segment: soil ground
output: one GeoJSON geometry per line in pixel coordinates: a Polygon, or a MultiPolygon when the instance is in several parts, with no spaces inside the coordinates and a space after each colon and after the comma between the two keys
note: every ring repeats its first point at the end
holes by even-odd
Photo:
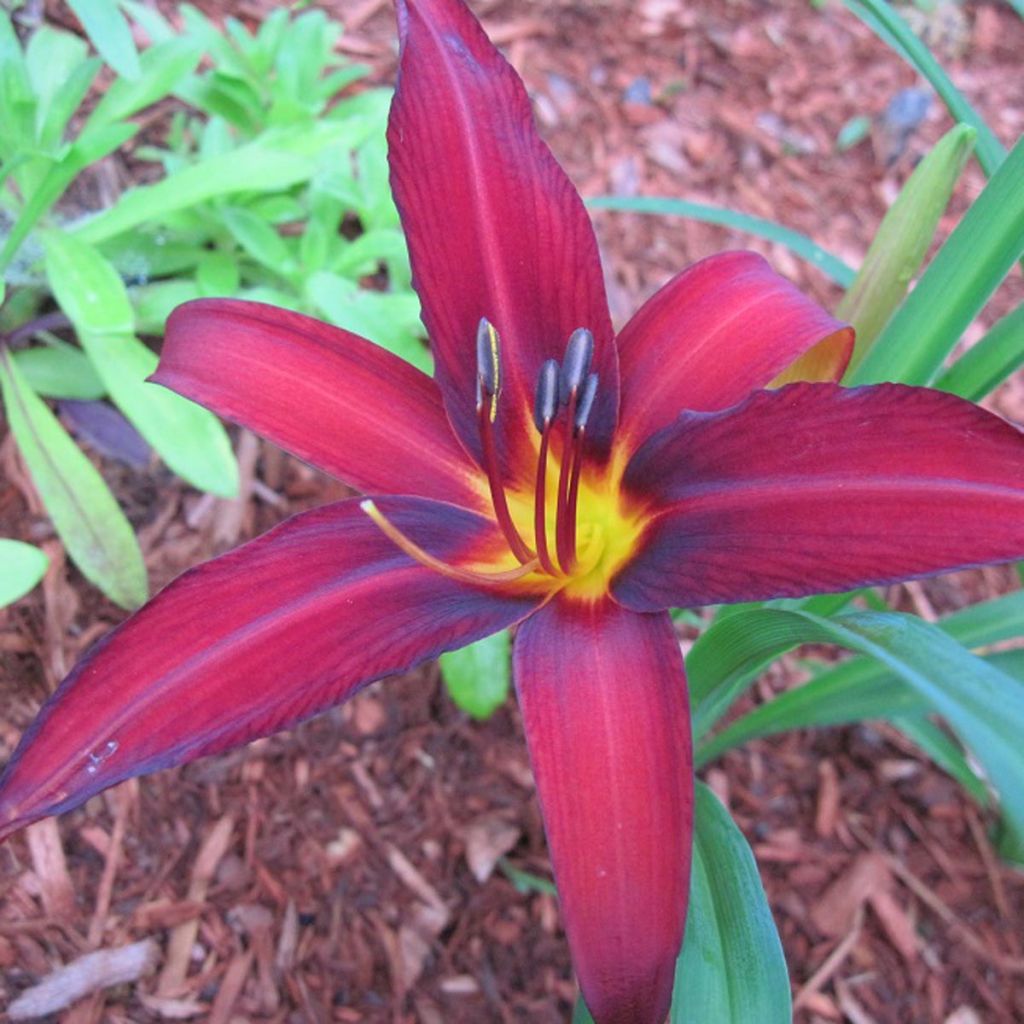
{"type": "MultiPolygon", "coordinates": [[[[486,723],[471,722],[451,704],[431,666],[373,687],[341,709],[233,754],[121,786],[55,823],[44,823],[0,849],[0,1004],[83,952],[152,938],[156,944],[153,974],[82,1000],[54,1018],[70,1024],[191,1019],[215,1022],[562,1022],[569,1018],[575,989],[555,898],[546,891],[518,891],[494,858],[545,880],[551,874],[517,711],[511,702],[486,723]]],[[[913,164],[951,123],[937,100],[900,146],[885,129],[883,111],[899,89],[920,85],[914,73],[837,4],[734,2],[493,0],[473,5],[528,82],[543,132],[585,196],[609,193],[674,196],[731,206],[794,226],[855,265],[913,164]],[[871,137],[843,153],[834,144],[842,126],[861,113],[874,119],[871,137]]],[[[1024,876],[996,861],[983,813],[890,727],[867,724],[755,742],[727,756],[704,775],[730,808],[754,847],[790,964],[799,1024],[844,1020],[856,1024],[1004,1024],[1024,1020],[1024,876]]],[[[41,589],[0,614],[0,762],[75,658],[122,617],[65,560],[7,438],[1,450],[0,533],[44,544],[53,564],[41,589]]],[[[344,488],[246,435],[236,435],[246,486],[236,502],[212,501],[186,489],[160,466],[142,472],[96,458],[141,534],[154,590],[184,569],[297,511],[344,495],[344,488]]],[[[783,248],[696,222],[604,213],[595,215],[618,321],[683,265],[726,247],[752,246],[824,303],[835,304],[836,287],[783,248]]],[[[1024,25],[1007,4],[939,4],[930,35],[956,81],[1008,145],[1024,130],[1024,25]]],[[[330,8],[350,25],[342,47],[372,63],[376,80],[386,83],[396,67],[391,14],[384,0],[353,0],[330,8]]],[[[1013,587],[1008,571],[986,570],[889,591],[894,606],[931,616],[1013,587]]],[[[798,662],[785,658],[756,686],[748,704],[801,680],[798,662]]],[[[1017,274],[968,333],[967,344],[1024,294],[1017,274]]],[[[984,181],[972,164],[941,227],[947,234],[984,181]]],[[[1024,421],[1024,385],[1017,379],[991,400],[1002,414],[1024,421]]],[[[204,8],[257,21],[268,5],[251,1],[204,8]]],[[[73,25],[71,13],[54,3],[50,16],[73,25]]]]}

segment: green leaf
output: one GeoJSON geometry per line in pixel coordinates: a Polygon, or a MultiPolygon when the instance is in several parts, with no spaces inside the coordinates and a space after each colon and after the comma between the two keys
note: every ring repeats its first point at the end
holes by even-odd
{"type": "MultiPolygon", "coordinates": [[[[875,718],[893,718],[928,708],[901,680],[871,658],[859,657],[835,666],[824,666],[812,681],[787,691],[740,717],[712,738],[699,745],[697,763],[706,764],[726,750],[759,736],[813,726],[835,725],[875,718]]],[[[762,618],[757,609],[745,611],[726,631],[717,623],[698,640],[686,662],[695,704],[695,733],[701,738],[731,704],[774,658],[794,645],[786,623],[762,618]],[[777,627],[782,630],[777,643],[769,645],[770,630],[777,627]],[[742,683],[736,686],[734,671],[742,683]]],[[[937,626],[964,647],[977,648],[1021,635],[1024,630],[1024,591],[1017,592],[969,607],[940,620],[937,626]]]]}
{"type": "Polygon", "coordinates": [[[236,295],[240,284],[240,271],[238,262],[233,254],[222,250],[211,250],[203,253],[196,266],[196,279],[201,295],[205,297],[232,297],[236,295]]]}
{"type": "Polygon", "coordinates": [[[510,683],[510,638],[506,629],[460,649],[442,654],[438,660],[446,687],[455,704],[476,719],[486,719],[507,700],[510,683]]]}
{"type": "Polygon", "coordinates": [[[839,152],[844,152],[855,146],[866,138],[870,132],[872,123],[871,118],[865,115],[858,115],[849,119],[841,128],[836,139],[836,147],[839,152]]]}
{"type": "Polygon", "coordinates": [[[1019,785],[1024,759],[1019,737],[1024,733],[1024,689],[1015,679],[965,649],[947,633],[916,618],[900,614],[865,612],[841,615],[830,621],[801,611],[764,610],[747,613],[743,643],[747,660],[778,650],[781,644],[791,646],[802,643],[833,643],[870,656],[903,681],[909,691],[941,715],[982,766],[999,796],[1008,827],[1020,841],[1024,834],[1024,789],[1019,785]]]}
{"type": "Polygon", "coordinates": [[[199,488],[227,498],[235,495],[238,485],[237,467],[225,430],[211,413],[178,395],[145,380],[156,368],[158,357],[133,335],[133,311],[123,284],[113,267],[91,246],[74,237],[58,232],[47,232],[44,238],[46,272],[56,299],[75,326],[81,344],[114,402],[173,471],[199,488]]]}
{"type": "Polygon", "coordinates": [[[66,0],[83,26],[87,34],[105,61],[121,75],[130,79],[137,79],[140,74],[139,57],[128,25],[115,0],[66,0]]]}
{"type": "Polygon", "coordinates": [[[28,387],[14,363],[0,349],[0,383],[9,426],[34,483],[69,554],[83,574],[116,603],[127,609],[141,605],[147,597],[146,571],[140,549],[128,521],[98,472],[71,440],[42,400],[28,387]]]}
{"type": "Polygon", "coordinates": [[[112,83],[88,119],[83,133],[126,118],[168,96],[177,86],[198,64],[203,51],[195,39],[183,35],[149,47],[141,54],[139,76],[130,80],[119,78],[112,83]]]}
{"type": "Polygon", "coordinates": [[[320,271],[311,275],[306,283],[306,295],[333,324],[372,340],[425,372],[431,372],[432,361],[429,352],[419,339],[421,329],[419,300],[413,292],[392,293],[378,292],[360,288],[351,281],[326,271],[320,271]]]}
{"type": "Polygon", "coordinates": [[[1022,137],[958,224],[851,378],[854,384],[894,381],[912,384],[928,384],[937,376],[949,352],[1024,250],[1024,141],[1022,137]]]}
{"type": "Polygon", "coordinates": [[[847,373],[856,369],[906,294],[911,281],[920,268],[957,180],[972,150],[976,132],[966,125],[957,125],[944,136],[919,164],[883,219],[854,282],[836,308],[836,317],[851,323],[856,330],[856,344],[847,373]]]}
{"type": "Polygon", "coordinates": [[[287,245],[278,232],[264,219],[246,208],[228,206],[222,209],[220,214],[226,226],[240,246],[255,260],[275,273],[283,275],[293,272],[297,269],[295,260],[287,245]]]}
{"type": "Polygon", "coordinates": [[[50,397],[89,401],[101,399],[107,392],[89,360],[81,350],[64,342],[55,341],[45,346],[40,346],[22,350],[12,353],[13,360],[23,375],[28,386],[38,393],[50,397]]]}
{"type": "Polygon", "coordinates": [[[917,37],[904,20],[885,0],[843,0],[844,5],[928,80],[946,105],[954,120],[968,124],[978,132],[976,152],[979,163],[990,178],[1005,157],[1005,150],[987,124],[953,83],[925,44],[917,37]]]}
{"type": "Polygon", "coordinates": [[[683,949],[677,962],[670,1024],[789,1024],[792,1018],[789,978],[783,952],[753,854],[738,827],[710,789],[698,781],[696,785],[695,824],[690,899],[683,949]]]}
{"type": "Polygon", "coordinates": [[[0,607],[4,607],[28,593],[42,578],[48,566],[48,558],[41,550],[31,545],[8,539],[0,539],[0,607]]]}
{"type": "Polygon", "coordinates": [[[972,401],[979,401],[993,390],[1024,364],[1024,302],[996,323],[982,338],[939,377],[934,387],[960,395],[972,401]]]}
{"type": "Polygon", "coordinates": [[[850,287],[856,272],[836,256],[815,243],[805,235],[766,219],[737,212],[727,208],[666,197],[635,197],[601,196],[585,200],[589,208],[662,215],[681,216],[703,222],[724,226],[778,243],[809,262],[841,286],[850,287]]]}
{"type": "Polygon", "coordinates": [[[193,207],[215,197],[247,192],[263,192],[283,189],[310,179],[322,161],[329,159],[332,152],[339,155],[351,147],[351,140],[366,130],[361,124],[322,122],[295,129],[278,129],[228,152],[219,153],[181,170],[157,183],[130,189],[109,209],[77,227],[75,233],[82,240],[95,244],[136,227],[145,221],[158,222],[172,212],[193,207]]]}
{"type": "Polygon", "coordinates": [[[87,61],[87,46],[81,38],[70,33],[55,29],[44,23],[35,30],[29,40],[25,52],[25,65],[36,99],[36,121],[37,137],[41,142],[42,128],[54,99],[60,96],[76,69],[87,61]]]}

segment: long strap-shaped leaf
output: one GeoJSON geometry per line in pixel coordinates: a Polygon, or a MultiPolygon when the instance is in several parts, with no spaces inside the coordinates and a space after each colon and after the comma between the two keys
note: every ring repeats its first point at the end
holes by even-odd
{"type": "Polygon", "coordinates": [[[979,401],[1024,364],[1024,302],[1001,319],[971,348],[962,356],[936,381],[935,386],[973,401],[979,401]]]}
{"type": "Polygon", "coordinates": [[[843,0],[845,6],[866,24],[886,43],[913,66],[930,82],[956,120],[969,124],[979,132],[976,153],[980,164],[987,175],[991,177],[1006,155],[1005,150],[985,121],[954,84],[924,43],[918,38],[900,15],[884,0],[843,0]]]}
{"type": "Polygon", "coordinates": [[[143,603],[147,595],[146,572],[141,552],[129,523],[100,475],[65,432],[51,411],[27,385],[5,350],[0,349],[0,383],[10,428],[55,527],[70,555],[86,577],[123,608],[133,608],[143,603]]]}
{"type": "Polygon", "coordinates": [[[853,375],[851,383],[861,384],[890,381],[924,385],[934,380],[954,345],[1014,264],[1024,253],[1024,141],[1022,137],[953,231],[853,375]]]}

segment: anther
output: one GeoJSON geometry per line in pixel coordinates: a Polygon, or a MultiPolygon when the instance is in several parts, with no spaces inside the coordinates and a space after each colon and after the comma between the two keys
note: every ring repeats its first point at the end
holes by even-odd
{"type": "Polygon", "coordinates": [[[497,404],[495,399],[500,390],[500,370],[499,337],[495,328],[487,319],[482,317],[478,325],[476,341],[477,366],[476,385],[477,408],[481,409],[485,398],[491,399],[490,408],[490,415],[492,422],[496,415],[497,404]]]}
{"type": "Polygon", "coordinates": [[[587,328],[578,328],[569,337],[561,369],[559,387],[559,399],[564,405],[568,400],[571,393],[582,386],[589,372],[593,356],[594,340],[592,333],[587,328]]]}
{"type": "Polygon", "coordinates": [[[576,432],[582,431],[585,427],[596,397],[598,384],[598,377],[597,373],[591,373],[587,378],[579,394],[576,407],[573,426],[576,432]]]}
{"type": "Polygon", "coordinates": [[[538,431],[543,432],[554,418],[558,407],[559,379],[560,368],[557,360],[552,358],[545,361],[542,366],[537,383],[534,411],[534,421],[538,431]]]}

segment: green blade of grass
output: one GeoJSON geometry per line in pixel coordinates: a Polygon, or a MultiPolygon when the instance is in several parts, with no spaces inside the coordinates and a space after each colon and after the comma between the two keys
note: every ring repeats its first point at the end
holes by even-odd
{"type": "Polygon", "coordinates": [[[935,383],[935,387],[956,394],[973,401],[979,401],[1024,364],[1024,302],[995,324],[986,335],[946,370],[935,383]]]}
{"type": "Polygon", "coordinates": [[[598,196],[585,201],[590,208],[661,215],[680,216],[741,231],[782,245],[817,268],[844,288],[851,287],[855,278],[855,270],[805,235],[770,220],[734,211],[728,208],[667,197],[634,197],[598,196]]]}
{"type": "Polygon", "coordinates": [[[845,6],[927,79],[939,95],[955,120],[971,125],[978,133],[976,155],[983,170],[990,178],[1005,158],[1006,151],[988,125],[954,84],[924,43],[917,37],[903,18],[884,0],[842,0],[845,6]]]}
{"type": "Polygon", "coordinates": [[[923,385],[934,380],[956,342],[1024,251],[1024,137],[1021,138],[943,245],[854,374],[850,383],[861,384],[891,381],[923,385]]]}

